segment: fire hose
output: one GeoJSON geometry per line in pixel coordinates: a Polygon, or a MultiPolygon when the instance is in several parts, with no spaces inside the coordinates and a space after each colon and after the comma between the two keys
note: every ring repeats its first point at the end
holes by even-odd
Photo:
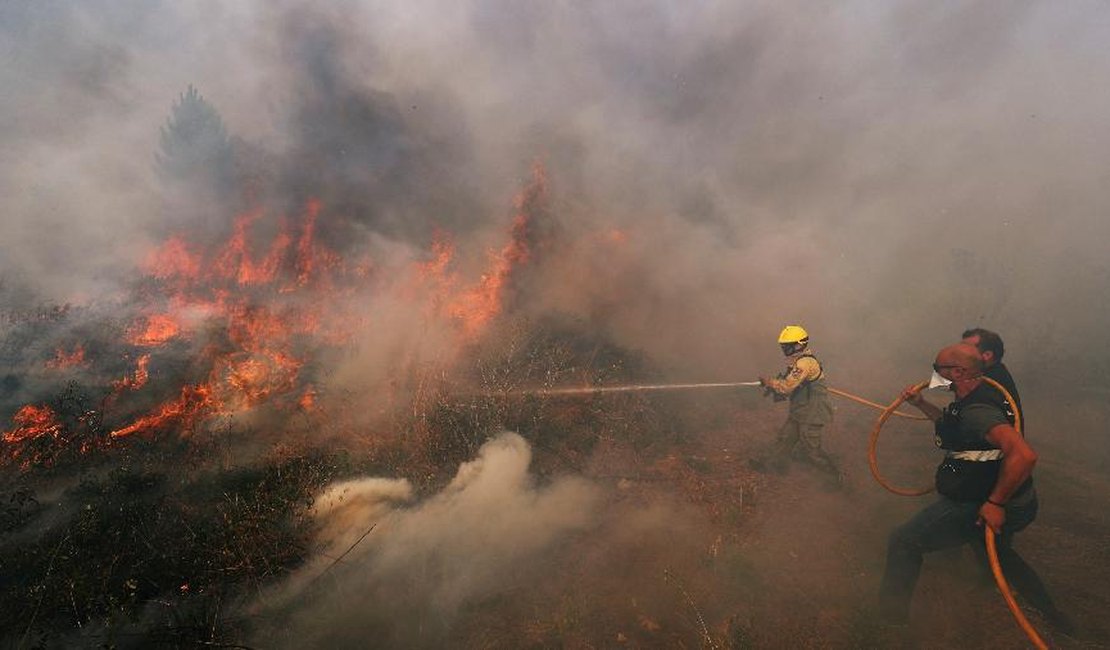
{"type": "MultiPolygon", "coordinates": [[[[576,387],[525,389],[509,391],[503,394],[512,395],[525,395],[548,396],[573,395],[603,393],[657,391],[731,387],[763,387],[761,381],[743,381],[745,382],[665,384],[654,384],[576,387]]],[[[879,410],[886,409],[883,405],[835,388],[830,387],[826,389],[831,393],[879,410]]],[[[906,413],[895,410],[886,416],[892,415],[915,420],[928,420],[925,416],[906,413]]]]}
{"type": "MultiPolygon", "coordinates": [[[[996,583],[1011,613],[1020,627],[1035,647],[1041,650],[1047,650],[1048,646],[1028,620],[1018,605],[1002,571],[997,552],[995,534],[989,525],[984,524],[985,543],[992,573],[996,583]]],[[[889,491],[902,496],[919,496],[932,491],[931,487],[914,489],[902,488],[893,485],[884,478],[878,470],[877,457],[877,444],[880,431],[887,420],[906,399],[900,394],[891,404],[884,408],[871,432],[868,457],[871,473],[878,483],[889,491]]],[[[1014,428],[1023,436],[1020,410],[1012,396],[1001,384],[986,376],[981,378],[1001,392],[1008,403],[1012,406],[1014,414],[1014,428]]],[[[929,382],[925,381],[914,386],[912,391],[917,392],[928,386],[929,382]]]]}

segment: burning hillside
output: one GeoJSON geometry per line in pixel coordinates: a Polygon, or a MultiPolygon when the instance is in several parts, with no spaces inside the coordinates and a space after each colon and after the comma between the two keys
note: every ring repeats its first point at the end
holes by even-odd
{"type": "MultiPolygon", "coordinates": [[[[63,341],[43,367],[63,380],[71,377],[93,407],[67,422],[59,419],[57,400],[48,393],[18,408],[4,437],[6,457],[27,468],[52,464],[70,440],[80,440],[84,448],[107,447],[128,436],[188,435],[217,418],[232,418],[261,410],[278,414],[312,411],[322,397],[317,371],[323,359],[341,356],[358,330],[376,327],[372,316],[357,308],[356,301],[372,292],[393,293],[423,315],[429,324],[452,334],[456,356],[465,346],[475,344],[512,299],[518,277],[534,255],[536,214],[544,211],[547,185],[540,166],[515,201],[503,245],[488,252],[485,266],[474,279],[463,276],[454,260],[455,245],[446,232],[438,234],[426,261],[415,260],[408,268],[392,269],[400,276],[391,278],[366,255],[349,259],[319,242],[314,235],[325,205],[310,200],[292,220],[257,209],[236,216],[228,241],[207,249],[184,233],[171,237],[147,255],[131,296],[115,308],[133,315],[128,322],[92,341],[63,341]],[[101,361],[112,367],[127,364],[120,377],[97,384],[107,374],[94,366],[101,361]],[[86,354],[86,347],[97,350],[95,357],[86,354]]],[[[439,359],[442,370],[450,368],[454,359],[439,359]]]]}
{"type": "MultiPolygon", "coordinates": [[[[547,258],[559,249],[546,170],[535,163],[499,227],[469,246],[441,227],[423,249],[401,256],[327,240],[345,218],[319,199],[308,199],[286,213],[266,203],[236,211],[224,227],[170,233],[143,255],[135,273],[110,302],[50,308],[41,316],[12,316],[5,343],[12,393],[0,447],[7,502],[3,523],[11,554],[3,603],[5,628],[50,645],[70,637],[118,640],[134,634],[138,644],[208,642],[248,632],[255,624],[233,618],[217,625],[222,605],[316,558],[310,504],[329,482],[370,472],[407,478],[423,489],[437,489],[493,436],[513,428],[544,447],[543,472],[553,463],[584,464],[599,441],[614,436],[644,448],[667,429],[650,403],[633,395],[612,412],[613,400],[589,403],[507,398],[505,392],[525,386],[604,383],[645,375],[643,360],[563,317],[529,308],[528,291],[547,258]],[[393,351],[371,383],[349,384],[337,370],[382,347],[393,351]],[[374,339],[398,313],[406,314],[407,345],[377,345],[374,339]],[[42,526],[34,541],[25,539],[31,526],[42,526]],[[369,304],[390,305],[381,318],[369,304]],[[75,488],[68,477],[83,476],[75,488]]],[[[528,443],[514,437],[516,452],[531,458],[528,443]]],[[[527,483],[527,462],[513,470],[527,483]]]]}

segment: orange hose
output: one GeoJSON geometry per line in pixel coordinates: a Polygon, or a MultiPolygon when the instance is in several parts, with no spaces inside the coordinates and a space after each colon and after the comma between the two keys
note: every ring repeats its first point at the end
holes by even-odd
{"type": "MultiPolygon", "coordinates": [[[[929,487],[913,489],[896,487],[886,480],[879,471],[877,460],[877,443],[882,427],[889,418],[905,400],[900,394],[892,403],[883,410],[871,432],[868,457],[871,474],[880,485],[889,491],[902,496],[919,496],[931,492],[933,488],[929,487]]],[[[922,390],[929,384],[928,380],[915,385],[914,390],[922,390]]]]}
{"type": "MultiPolygon", "coordinates": [[[[1004,576],[998,559],[994,531],[984,523],[986,548],[992,572],[999,589],[1011,613],[1022,630],[1038,650],[1047,650],[1048,646],[1033,627],[1020,609],[1004,576]]],[[[882,427],[889,418],[905,400],[900,394],[880,415],[871,433],[869,448],[869,465],[873,476],[879,484],[889,491],[904,496],[918,496],[931,492],[933,488],[913,489],[898,488],[892,485],[881,476],[877,463],[877,441],[882,427]]],[[[1023,436],[1020,409],[1008,390],[996,381],[983,375],[982,379],[1002,393],[1014,412],[1014,429],[1023,436]]],[[[916,392],[923,389],[930,383],[926,381],[913,386],[916,392]]]]}
{"type": "Polygon", "coordinates": [[[1019,607],[1003,574],[997,554],[994,531],[989,526],[984,524],[986,548],[992,572],[996,582],[1008,607],[1018,624],[1036,648],[1040,650],[1048,650],[1048,646],[1033,627],[1019,607]]]}
{"type": "MultiPolygon", "coordinates": [[[[866,405],[881,410],[886,408],[884,405],[874,402],[853,394],[837,389],[831,387],[827,387],[828,392],[843,397],[861,404],[866,405]]],[[[899,411],[894,411],[892,415],[914,420],[928,420],[927,416],[907,413],[899,411]]]]}

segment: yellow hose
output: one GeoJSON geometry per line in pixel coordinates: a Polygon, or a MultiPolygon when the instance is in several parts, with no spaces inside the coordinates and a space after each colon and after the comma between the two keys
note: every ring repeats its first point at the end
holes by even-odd
{"type": "MultiPolygon", "coordinates": [[[[986,548],[993,576],[1011,613],[1022,630],[1038,650],[1047,650],[1048,646],[1022,612],[1003,574],[997,553],[994,530],[984,523],[986,548]]],[[[868,458],[872,475],[881,486],[894,493],[905,496],[918,496],[930,492],[933,488],[913,489],[898,488],[892,485],[881,476],[877,463],[877,440],[882,427],[889,418],[905,400],[900,394],[880,415],[871,433],[868,458]]],[[[1002,393],[1007,402],[1011,405],[1014,415],[1014,429],[1023,436],[1021,425],[1021,415],[1018,405],[1006,388],[991,378],[983,376],[982,379],[1002,393]]],[[[925,388],[929,382],[925,381],[914,386],[913,391],[919,391],[925,388]]]]}

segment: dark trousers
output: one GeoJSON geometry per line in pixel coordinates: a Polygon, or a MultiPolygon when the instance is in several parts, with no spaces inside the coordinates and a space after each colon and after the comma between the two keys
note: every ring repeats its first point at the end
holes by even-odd
{"type": "MultiPolygon", "coordinates": [[[[903,622],[908,619],[910,601],[922,567],[924,554],[971,543],[981,561],[986,561],[984,529],[976,524],[980,502],[955,502],[940,496],[937,501],[923,509],[907,522],[894,530],[889,539],[885,570],[880,589],[880,609],[885,618],[893,622],[903,622]]],[[[1035,489],[1030,489],[1019,498],[1013,500],[1006,506],[1006,521],[1001,535],[996,539],[1000,565],[1007,580],[1031,605],[1050,617],[1058,612],[1038,575],[1011,547],[1014,534],[1029,525],[1036,517],[1038,505],[1035,489]]]]}

